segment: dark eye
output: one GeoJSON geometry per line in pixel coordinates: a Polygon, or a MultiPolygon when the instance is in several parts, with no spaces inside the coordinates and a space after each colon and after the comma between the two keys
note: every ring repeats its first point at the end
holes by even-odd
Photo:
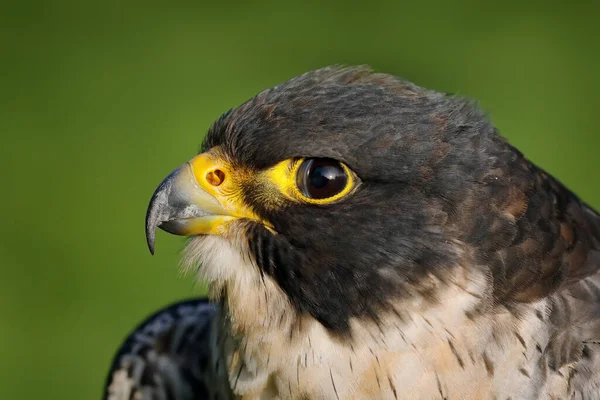
{"type": "Polygon", "coordinates": [[[335,196],[344,190],[348,183],[348,176],[346,171],[339,162],[331,159],[321,158],[314,158],[304,160],[298,170],[296,178],[296,182],[299,189],[303,195],[311,199],[326,199],[335,196]]]}

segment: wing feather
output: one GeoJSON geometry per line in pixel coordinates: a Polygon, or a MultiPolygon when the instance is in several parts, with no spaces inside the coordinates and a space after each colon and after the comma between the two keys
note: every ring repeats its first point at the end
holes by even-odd
{"type": "Polygon", "coordinates": [[[123,400],[127,399],[146,400],[196,400],[230,398],[226,379],[219,380],[214,367],[217,355],[213,320],[219,308],[206,299],[200,298],[178,302],[162,309],[147,318],[129,334],[115,356],[106,381],[104,400],[123,400]]]}

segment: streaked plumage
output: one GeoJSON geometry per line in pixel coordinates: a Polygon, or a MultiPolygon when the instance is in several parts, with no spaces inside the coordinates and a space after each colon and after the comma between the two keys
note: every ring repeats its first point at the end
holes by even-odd
{"type": "MultiPolygon", "coordinates": [[[[535,166],[499,136],[484,114],[469,101],[427,90],[388,75],[375,74],[363,68],[327,68],[302,75],[262,93],[222,117],[210,128],[201,154],[169,176],[156,191],[149,209],[147,227],[151,246],[156,226],[174,233],[191,235],[184,261],[210,284],[210,298],[219,304],[196,320],[181,321],[175,331],[207,329],[210,314],[210,340],[184,335],[185,349],[170,357],[166,371],[154,366],[159,349],[138,358],[155,381],[175,370],[174,384],[182,394],[190,386],[202,391],[201,378],[218,397],[315,399],[319,398],[478,399],[600,398],[600,216],[551,176],[535,166]],[[315,200],[300,185],[330,184],[321,175],[307,183],[301,165],[315,158],[348,177],[345,189],[315,200]],[[180,370],[189,360],[212,359],[190,376],[180,370]]],[[[109,377],[113,389],[131,367],[120,355],[109,377]]],[[[164,397],[145,395],[141,399],[186,398],[184,394],[164,397]]],[[[164,347],[164,338],[152,346],[164,347]]]]}
{"type": "Polygon", "coordinates": [[[211,323],[216,313],[216,307],[205,299],[194,299],[176,303],[157,312],[149,317],[133,330],[116,354],[106,386],[105,398],[112,400],[139,399],[169,400],[176,399],[208,399],[217,390],[225,390],[216,385],[212,371],[216,370],[211,349],[215,346],[210,342],[215,336],[211,334],[211,323]]]}

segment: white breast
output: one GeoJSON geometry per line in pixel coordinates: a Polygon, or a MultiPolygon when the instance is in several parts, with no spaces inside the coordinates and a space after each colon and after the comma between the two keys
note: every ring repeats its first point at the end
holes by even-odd
{"type": "MultiPolygon", "coordinates": [[[[230,382],[235,393],[243,398],[320,399],[437,399],[536,398],[536,393],[551,393],[558,398],[566,397],[566,379],[558,372],[547,372],[552,376],[544,377],[538,365],[539,358],[549,339],[543,322],[535,313],[546,315],[546,301],[524,307],[518,318],[506,310],[490,309],[472,313],[490,291],[489,279],[475,269],[457,268],[450,285],[445,286],[439,303],[434,306],[416,294],[397,304],[397,312],[386,315],[379,326],[370,321],[352,320],[353,340],[333,337],[312,317],[298,314],[274,281],[267,276],[261,276],[245,249],[243,242],[214,236],[207,236],[192,240],[186,251],[186,263],[193,265],[202,264],[199,270],[202,277],[209,281],[213,297],[226,292],[223,320],[217,321],[230,382]]],[[[431,285],[443,285],[431,276],[431,285]]]]}

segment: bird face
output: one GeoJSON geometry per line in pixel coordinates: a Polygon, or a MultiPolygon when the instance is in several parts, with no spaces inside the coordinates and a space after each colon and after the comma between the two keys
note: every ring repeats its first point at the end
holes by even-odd
{"type": "Polygon", "coordinates": [[[473,231],[464,218],[474,197],[473,181],[484,179],[493,156],[493,129],[478,110],[468,103],[422,89],[393,77],[373,73],[363,68],[327,68],[303,75],[261,93],[238,108],[223,115],[210,129],[203,144],[203,152],[174,171],[160,184],[151,200],[147,215],[146,230],[150,250],[154,251],[154,232],[157,227],[174,234],[191,236],[193,242],[216,236],[235,244],[243,259],[248,259],[255,268],[255,279],[269,278],[276,284],[299,313],[309,314],[332,332],[348,333],[350,318],[364,318],[377,321],[385,310],[397,309],[399,302],[417,293],[435,302],[436,292],[430,283],[433,276],[440,282],[459,263],[461,234],[473,231]]]}
{"type": "Polygon", "coordinates": [[[350,194],[358,184],[357,176],[343,163],[331,159],[309,158],[293,158],[282,161],[271,167],[256,171],[242,166],[238,166],[217,146],[195,157],[172,173],[157,190],[153,197],[151,210],[152,214],[148,216],[148,235],[150,248],[153,252],[155,224],[160,220],[160,227],[168,232],[181,235],[222,234],[228,230],[228,225],[241,219],[261,224],[274,234],[274,228],[271,222],[257,213],[256,209],[261,209],[263,216],[287,204],[299,203],[319,205],[331,204],[350,194]],[[167,207],[160,207],[165,200],[169,203],[167,207]]]}

